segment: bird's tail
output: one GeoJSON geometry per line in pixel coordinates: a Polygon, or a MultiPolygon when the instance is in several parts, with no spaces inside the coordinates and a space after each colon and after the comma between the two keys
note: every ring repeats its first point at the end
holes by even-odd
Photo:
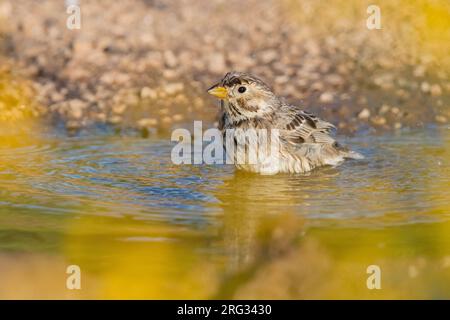
{"type": "Polygon", "coordinates": [[[342,156],[347,159],[364,159],[365,157],[361,154],[357,152],[348,150],[350,151],[341,151],[342,156]]]}
{"type": "Polygon", "coordinates": [[[340,156],[345,159],[364,159],[365,157],[361,154],[357,152],[351,150],[347,147],[335,142],[334,146],[337,151],[338,151],[340,156]]]}

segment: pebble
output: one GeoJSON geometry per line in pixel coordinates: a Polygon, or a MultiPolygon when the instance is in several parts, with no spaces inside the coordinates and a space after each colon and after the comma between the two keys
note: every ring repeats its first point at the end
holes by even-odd
{"type": "Polygon", "coordinates": [[[140,92],[140,97],[143,99],[155,99],[157,98],[157,94],[156,91],[148,87],[143,87],[140,92]]]}
{"type": "Polygon", "coordinates": [[[272,62],[277,59],[279,55],[278,54],[276,51],[277,50],[265,50],[259,56],[262,62],[262,63],[267,64],[272,62]]]}
{"type": "Polygon", "coordinates": [[[387,119],[381,116],[375,116],[371,118],[371,122],[376,125],[379,126],[385,125],[387,121],[385,120],[387,119]]]}
{"type": "Polygon", "coordinates": [[[390,111],[391,111],[392,114],[397,115],[400,113],[400,109],[397,107],[392,107],[390,111]]]}
{"type": "Polygon", "coordinates": [[[109,123],[116,125],[122,122],[122,117],[117,115],[110,117],[108,120],[109,123]]]}
{"type": "Polygon", "coordinates": [[[193,103],[195,109],[199,109],[198,110],[203,108],[204,106],[204,101],[200,98],[196,97],[198,98],[194,98],[193,103]]]}
{"type": "Polygon", "coordinates": [[[113,112],[116,114],[120,115],[120,114],[124,113],[127,108],[127,105],[123,104],[121,104],[113,106],[113,112]]]}
{"type": "Polygon", "coordinates": [[[166,93],[169,95],[173,95],[179,92],[184,90],[184,84],[179,82],[180,83],[170,83],[165,85],[164,88],[165,93],[166,93]]]}
{"type": "Polygon", "coordinates": [[[399,90],[395,90],[397,91],[395,92],[398,97],[404,100],[407,100],[410,96],[409,92],[403,89],[397,89],[399,90]]]}
{"type": "Polygon", "coordinates": [[[420,87],[422,92],[427,93],[429,92],[431,87],[429,83],[427,82],[422,82],[420,87]]]}
{"type": "Polygon", "coordinates": [[[433,84],[430,88],[430,92],[432,96],[438,96],[442,95],[442,90],[440,86],[441,85],[435,84],[433,84]]]}
{"type": "Polygon", "coordinates": [[[177,114],[173,115],[173,120],[176,121],[182,121],[184,118],[185,117],[181,114],[177,114]]]}
{"type": "Polygon", "coordinates": [[[166,108],[162,108],[158,110],[158,114],[162,115],[166,115],[169,114],[170,110],[166,108]]]}
{"type": "Polygon", "coordinates": [[[426,71],[426,67],[422,65],[417,66],[414,70],[413,75],[416,77],[422,77],[424,76],[426,71]]]}
{"type": "Polygon", "coordinates": [[[142,129],[143,128],[147,128],[156,126],[158,124],[158,120],[154,118],[143,118],[145,119],[140,119],[137,123],[138,127],[142,129]]]}
{"type": "Polygon", "coordinates": [[[172,51],[168,50],[164,52],[164,60],[166,65],[170,68],[175,68],[178,64],[178,60],[174,53],[172,51]]]}
{"type": "Polygon", "coordinates": [[[334,95],[332,93],[328,92],[325,92],[321,94],[319,99],[321,103],[322,102],[325,103],[329,103],[333,101],[334,95]]]}
{"type": "Polygon", "coordinates": [[[179,77],[179,71],[178,73],[176,69],[167,69],[162,71],[163,75],[164,78],[169,80],[173,80],[179,77]]]}
{"type": "Polygon", "coordinates": [[[106,122],[107,116],[106,118],[106,114],[102,113],[99,113],[95,114],[95,115],[94,119],[99,122],[104,122],[102,123],[106,122]]]}
{"type": "Polygon", "coordinates": [[[342,118],[346,118],[350,117],[352,112],[351,108],[348,105],[344,105],[340,107],[339,106],[338,113],[342,118]]]}
{"type": "Polygon", "coordinates": [[[362,120],[367,120],[370,116],[371,114],[369,109],[365,108],[358,114],[358,118],[362,120]]]}
{"type": "Polygon", "coordinates": [[[63,101],[65,97],[64,96],[64,95],[57,91],[51,93],[51,97],[50,99],[54,102],[59,102],[63,101]]]}
{"type": "MultiPolygon", "coordinates": [[[[323,82],[318,81],[316,82],[315,82],[310,86],[311,90],[319,91],[323,91],[325,87],[323,82]]],[[[306,84],[305,86],[307,86],[307,81],[306,84]]]]}
{"type": "Polygon", "coordinates": [[[435,118],[436,122],[444,124],[447,123],[448,119],[445,116],[441,115],[436,115],[435,118]]]}
{"type": "Polygon", "coordinates": [[[214,73],[218,74],[222,74],[226,72],[226,64],[225,59],[223,55],[219,53],[214,53],[209,56],[208,61],[208,70],[214,73]]]}
{"type": "MultiPolygon", "coordinates": [[[[273,12],[275,0],[260,1],[252,0],[245,6],[258,6],[259,19],[249,19],[247,10],[237,10],[232,6],[220,6],[220,10],[212,10],[218,4],[206,4],[200,0],[185,1],[174,5],[150,1],[135,1],[133,7],[126,3],[117,3],[114,10],[105,11],[102,4],[92,1],[83,4],[83,13],[88,17],[102,16],[102,19],[85,20],[89,25],[82,32],[64,32],[58,27],[61,17],[55,3],[36,7],[31,0],[24,0],[17,4],[12,0],[4,0],[0,6],[0,12],[6,12],[8,27],[5,31],[11,51],[16,53],[10,57],[15,69],[25,72],[36,92],[32,96],[42,107],[33,107],[36,112],[58,114],[67,123],[71,121],[74,126],[83,126],[94,121],[123,123],[130,126],[140,126],[139,122],[150,118],[134,120],[141,115],[152,115],[152,128],[160,124],[201,119],[214,122],[219,103],[206,94],[205,90],[232,69],[250,72],[262,78],[290,103],[303,104],[314,112],[316,97],[323,104],[340,103],[345,99],[345,106],[335,109],[331,106],[321,111],[328,121],[336,122],[347,130],[355,130],[360,126],[386,124],[392,114],[397,117],[394,127],[406,120],[400,117],[408,108],[415,109],[407,120],[413,122],[427,114],[440,114],[432,118],[435,122],[447,123],[449,115],[442,111],[450,90],[448,72],[442,68],[435,70],[436,56],[419,56],[418,63],[412,66],[412,75],[407,73],[411,68],[410,57],[399,50],[386,51],[387,32],[375,37],[352,25],[351,21],[343,21],[346,34],[336,30],[327,30],[328,34],[321,36],[312,24],[299,29],[286,24],[284,12],[273,12]],[[134,112],[136,106],[140,113],[130,117],[121,117],[129,110],[134,112]],[[368,106],[381,105],[373,118],[368,106]],[[396,107],[391,107],[383,101],[398,101],[396,107]],[[417,92],[428,94],[416,100],[417,92]],[[26,14],[31,5],[34,15],[26,14]]],[[[26,111],[18,109],[20,104],[29,106],[23,100],[11,114],[16,118],[26,111]]]]}
{"type": "Polygon", "coordinates": [[[166,116],[162,118],[162,123],[164,124],[168,124],[172,123],[172,118],[168,116],[166,116]]]}
{"type": "Polygon", "coordinates": [[[330,74],[332,75],[328,75],[325,80],[330,84],[334,86],[340,86],[344,84],[344,79],[340,76],[337,74],[330,74]]]}
{"type": "Polygon", "coordinates": [[[73,99],[75,100],[70,100],[68,106],[69,104],[69,117],[75,119],[81,119],[83,115],[83,110],[85,105],[84,102],[78,99],[73,99]]]}
{"type": "Polygon", "coordinates": [[[379,112],[379,114],[382,115],[388,112],[391,108],[389,105],[384,104],[380,107],[379,112]]]}

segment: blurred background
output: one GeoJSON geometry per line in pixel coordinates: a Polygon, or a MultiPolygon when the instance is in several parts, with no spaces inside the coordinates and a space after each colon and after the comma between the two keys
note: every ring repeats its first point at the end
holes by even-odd
{"type": "Polygon", "coordinates": [[[62,1],[0,0],[0,284],[0,298],[296,298],[450,298],[450,152],[450,3],[445,0],[338,1],[288,0],[209,1],[191,0],[62,1]],[[337,125],[340,139],[365,155],[367,160],[317,171],[309,175],[263,177],[237,172],[229,166],[174,166],[170,160],[170,130],[179,127],[190,127],[194,120],[203,120],[204,130],[217,124],[217,104],[205,91],[230,70],[251,72],[265,80],[278,94],[337,125]],[[72,263],[81,266],[83,290],[67,290],[65,269],[72,263]],[[382,268],[382,290],[368,290],[366,267],[374,264],[382,268]],[[67,29],[67,6],[77,4],[81,11],[81,29],[67,29]],[[381,9],[381,29],[369,30],[366,25],[371,3],[381,9]]]}
{"type": "Polygon", "coordinates": [[[263,78],[278,93],[293,103],[301,103],[313,111],[334,120],[341,130],[352,132],[362,127],[381,129],[398,129],[403,126],[420,126],[429,122],[448,123],[449,98],[450,4],[446,0],[378,1],[381,12],[381,30],[366,28],[368,1],[244,1],[198,1],[128,0],[113,5],[108,1],[83,1],[79,3],[81,11],[81,29],[68,30],[66,26],[67,17],[65,1],[2,1],[0,8],[0,22],[2,57],[2,86],[7,85],[10,77],[23,77],[33,82],[24,88],[8,85],[2,94],[2,117],[14,118],[20,114],[47,115],[57,122],[62,121],[67,129],[74,130],[97,124],[108,124],[118,129],[133,128],[151,132],[163,130],[194,119],[214,121],[216,113],[212,100],[204,94],[206,88],[220,79],[227,71],[238,70],[250,72],[263,78]],[[19,99],[11,102],[17,90],[34,90],[33,106],[19,99]],[[21,110],[19,105],[27,105],[26,110],[21,110]]]}

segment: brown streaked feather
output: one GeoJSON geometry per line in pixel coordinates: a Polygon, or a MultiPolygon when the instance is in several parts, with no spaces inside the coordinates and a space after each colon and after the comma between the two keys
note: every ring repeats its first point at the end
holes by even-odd
{"type": "Polygon", "coordinates": [[[284,140],[292,144],[305,143],[314,143],[333,144],[335,141],[331,135],[334,128],[333,125],[320,119],[308,112],[302,110],[295,106],[284,105],[280,108],[280,112],[278,118],[282,125],[278,127],[282,130],[282,135],[284,140]]]}

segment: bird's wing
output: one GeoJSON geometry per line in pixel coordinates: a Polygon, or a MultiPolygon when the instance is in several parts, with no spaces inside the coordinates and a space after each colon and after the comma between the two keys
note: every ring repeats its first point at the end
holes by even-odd
{"type": "Polygon", "coordinates": [[[280,137],[289,144],[296,145],[306,143],[329,144],[334,144],[335,140],[332,135],[335,128],[332,124],[322,120],[310,113],[302,110],[294,106],[284,106],[280,115],[279,121],[280,137]]]}

